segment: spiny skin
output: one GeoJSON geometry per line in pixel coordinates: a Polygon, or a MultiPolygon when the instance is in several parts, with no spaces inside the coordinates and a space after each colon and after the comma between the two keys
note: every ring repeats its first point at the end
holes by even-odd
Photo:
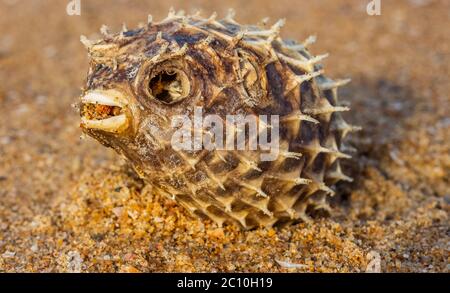
{"type": "Polygon", "coordinates": [[[82,37],[82,41],[88,49],[91,60],[87,82],[80,105],[83,131],[106,146],[113,148],[129,160],[139,175],[153,186],[154,190],[174,199],[194,214],[212,219],[220,225],[226,222],[234,222],[246,229],[302,220],[309,221],[308,211],[319,209],[329,210],[326,198],[334,193],[330,186],[341,180],[352,180],[341,172],[340,159],[350,157],[340,151],[345,135],[359,128],[347,124],[339,112],[350,110],[338,104],[337,87],[343,85],[349,80],[334,81],[325,77],[318,62],[326,56],[313,56],[305,49],[311,39],[302,44],[284,41],[278,36],[283,20],[269,28],[241,25],[234,21],[232,13],[219,22],[214,15],[205,19],[197,15],[189,16],[171,11],[166,19],[154,24],[149,16],[149,25],[135,30],[124,29],[120,34],[111,35],[104,26],[101,31],[106,36],[103,40],[92,42],[82,37]],[[175,151],[169,143],[174,132],[169,117],[186,114],[192,118],[194,106],[204,107],[204,115],[216,114],[223,118],[230,114],[280,115],[280,154],[274,162],[260,162],[260,151],[175,151]],[[112,98],[120,102],[108,104],[92,92],[112,98]],[[163,80],[176,76],[167,89],[163,80]],[[101,121],[106,116],[114,119],[101,121]],[[158,96],[166,90],[166,96],[158,96]]]}

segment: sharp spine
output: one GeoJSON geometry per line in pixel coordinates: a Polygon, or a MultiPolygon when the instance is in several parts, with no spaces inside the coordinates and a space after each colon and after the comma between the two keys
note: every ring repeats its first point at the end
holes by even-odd
{"type": "Polygon", "coordinates": [[[351,82],[351,79],[349,78],[347,79],[343,79],[331,81],[329,81],[319,84],[319,88],[322,90],[328,90],[344,86],[351,82]]]}
{"type": "Polygon", "coordinates": [[[323,74],[325,72],[322,70],[318,70],[320,71],[317,71],[309,73],[302,75],[296,75],[295,77],[295,81],[296,79],[297,83],[301,85],[302,83],[310,80],[323,74]]]}

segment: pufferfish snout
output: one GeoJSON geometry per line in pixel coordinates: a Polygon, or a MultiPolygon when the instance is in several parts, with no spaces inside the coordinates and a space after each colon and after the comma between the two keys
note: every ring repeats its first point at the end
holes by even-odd
{"type": "Polygon", "coordinates": [[[106,132],[119,133],[125,130],[129,127],[130,118],[124,110],[128,103],[127,99],[123,95],[123,94],[115,90],[95,90],[86,93],[80,100],[83,104],[82,113],[82,128],[101,130],[106,132]]]}
{"type": "MultiPolygon", "coordinates": [[[[246,229],[261,226],[310,220],[310,215],[319,209],[330,210],[327,199],[334,194],[332,186],[340,180],[352,181],[341,171],[340,161],[351,157],[342,151],[346,134],[360,129],[343,121],[341,112],[350,110],[338,102],[338,89],[350,80],[332,80],[324,76],[320,61],[328,55],[312,56],[306,47],[315,40],[309,37],[304,43],[285,41],[278,35],[285,21],[281,20],[270,27],[241,25],[234,20],[232,11],[225,19],[218,20],[216,14],[204,19],[199,15],[186,15],[171,10],[167,18],[157,24],[149,17],[148,25],[130,31],[125,28],[118,34],[111,34],[105,26],[101,31],[105,38],[98,41],[90,41],[84,37],[81,38],[91,58],[87,82],[80,101],[81,130],[126,157],[139,175],[152,186],[154,191],[172,198],[194,215],[210,219],[221,225],[227,222],[236,223],[246,229]],[[244,146],[250,146],[253,141],[261,142],[263,134],[274,142],[277,129],[277,156],[270,160],[263,160],[261,154],[267,150],[260,146],[256,148],[204,148],[204,141],[193,141],[197,148],[181,149],[173,146],[173,138],[181,130],[174,125],[174,116],[194,121],[198,108],[204,116],[214,117],[214,121],[224,122],[223,128],[217,128],[215,123],[207,127],[193,123],[193,128],[183,133],[189,138],[193,132],[211,135],[212,125],[221,133],[233,129],[231,133],[237,137],[239,130],[228,127],[230,116],[254,117],[256,134],[251,135],[251,124],[245,125],[241,132],[249,136],[244,136],[244,146]],[[278,117],[270,123],[261,117],[278,117]]],[[[235,137],[232,136],[231,144],[236,145],[235,137]]],[[[214,140],[218,141],[217,131],[214,140]]]]}

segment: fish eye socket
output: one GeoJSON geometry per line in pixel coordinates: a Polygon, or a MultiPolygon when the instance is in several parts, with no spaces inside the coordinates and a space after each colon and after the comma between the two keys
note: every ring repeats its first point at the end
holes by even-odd
{"type": "Polygon", "coordinates": [[[148,85],[148,91],[151,96],[156,99],[166,104],[173,104],[178,102],[186,98],[189,94],[190,88],[190,84],[188,78],[184,72],[180,70],[174,69],[163,69],[152,75],[149,80],[148,85]]]}

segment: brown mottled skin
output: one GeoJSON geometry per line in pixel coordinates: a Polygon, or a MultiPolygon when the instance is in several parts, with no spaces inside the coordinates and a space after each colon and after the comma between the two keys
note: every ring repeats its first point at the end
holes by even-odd
{"type": "Polygon", "coordinates": [[[174,199],[194,214],[209,217],[221,225],[225,222],[235,222],[246,228],[271,225],[309,219],[308,214],[315,209],[328,210],[327,197],[333,194],[331,186],[340,180],[352,180],[340,171],[339,160],[348,156],[341,152],[343,136],[356,128],[345,123],[339,112],[349,109],[338,104],[337,88],[341,83],[332,81],[321,74],[321,67],[302,45],[284,41],[278,36],[280,26],[267,27],[243,26],[236,23],[231,16],[221,21],[171,13],[166,20],[134,30],[125,30],[119,34],[109,35],[104,29],[105,39],[96,42],[84,41],[89,51],[91,62],[84,94],[97,90],[114,90],[121,93],[128,103],[122,109],[129,122],[125,129],[115,132],[93,129],[82,124],[83,131],[127,158],[140,176],[153,186],[154,190],[174,199]],[[260,162],[259,151],[213,151],[203,150],[194,152],[176,151],[169,144],[175,129],[171,127],[170,116],[186,114],[191,117],[195,106],[204,107],[204,115],[216,114],[224,118],[229,114],[280,115],[280,156],[274,162],[260,162]],[[161,82],[163,73],[175,76],[181,85],[181,99],[170,104],[154,97],[163,92],[163,83],[157,83],[153,89],[149,86],[156,76],[161,82]],[[304,179],[300,184],[298,178],[304,179]]]}

